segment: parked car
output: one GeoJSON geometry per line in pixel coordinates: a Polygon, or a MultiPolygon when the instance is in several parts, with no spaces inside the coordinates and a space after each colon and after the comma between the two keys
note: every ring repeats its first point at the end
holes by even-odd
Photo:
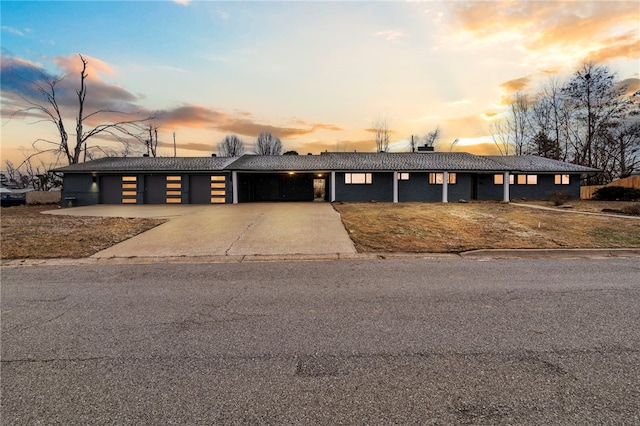
{"type": "Polygon", "coordinates": [[[27,204],[26,203],[26,198],[24,194],[1,194],[1,206],[4,207],[23,205],[27,204]]]}

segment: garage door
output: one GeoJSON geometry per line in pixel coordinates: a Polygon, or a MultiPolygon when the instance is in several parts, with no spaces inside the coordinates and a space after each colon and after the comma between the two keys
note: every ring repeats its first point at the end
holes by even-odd
{"type": "Polygon", "coordinates": [[[102,176],[100,179],[100,202],[104,204],[135,204],[137,201],[137,176],[102,176]]]}
{"type": "Polygon", "coordinates": [[[190,178],[190,203],[195,204],[205,204],[226,203],[226,176],[206,175],[192,175],[190,178]]]}

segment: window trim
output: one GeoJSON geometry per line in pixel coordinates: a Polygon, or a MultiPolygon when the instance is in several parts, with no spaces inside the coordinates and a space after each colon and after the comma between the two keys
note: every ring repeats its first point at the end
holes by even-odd
{"type": "MultiPolygon", "coordinates": [[[[428,177],[428,181],[430,185],[443,185],[444,181],[444,172],[430,172],[428,177]]],[[[449,172],[448,175],[448,185],[453,185],[457,184],[457,172],[449,172]]]]}
{"type": "Polygon", "coordinates": [[[365,185],[372,184],[372,173],[368,172],[355,172],[357,173],[349,172],[345,172],[344,181],[346,185],[359,185],[363,184],[365,185]],[[353,178],[357,176],[359,178],[358,181],[354,182],[353,178]],[[359,181],[360,177],[364,181],[359,181]]]}

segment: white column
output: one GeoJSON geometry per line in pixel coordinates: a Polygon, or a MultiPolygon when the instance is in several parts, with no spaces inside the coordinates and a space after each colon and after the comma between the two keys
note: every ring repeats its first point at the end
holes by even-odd
{"type": "Polygon", "coordinates": [[[233,204],[238,204],[238,190],[237,173],[236,171],[232,171],[232,192],[233,204]]]}
{"type": "Polygon", "coordinates": [[[510,173],[508,172],[504,172],[503,177],[503,201],[505,202],[509,202],[510,200],[510,173]]]}
{"type": "Polygon", "coordinates": [[[331,202],[335,202],[335,173],[333,170],[331,173],[331,202]]]}
{"type": "Polygon", "coordinates": [[[449,174],[446,170],[443,174],[442,198],[442,203],[448,203],[448,182],[449,174]]]}
{"type": "Polygon", "coordinates": [[[399,172],[395,171],[393,173],[393,201],[394,203],[398,203],[398,173],[399,172]]]}

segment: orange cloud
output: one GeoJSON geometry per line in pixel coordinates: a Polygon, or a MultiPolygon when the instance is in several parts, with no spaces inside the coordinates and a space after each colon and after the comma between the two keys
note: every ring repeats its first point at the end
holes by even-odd
{"type": "Polygon", "coordinates": [[[626,37],[619,37],[617,42],[605,47],[592,52],[587,56],[587,60],[597,62],[605,62],[611,59],[618,58],[624,58],[637,59],[640,55],[640,40],[636,39],[630,40],[626,37]]]}
{"type": "Polygon", "coordinates": [[[531,77],[523,77],[518,79],[510,80],[501,84],[500,83],[500,87],[506,90],[511,93],[516,92],[522,91],[529,85],[531,81],[531,77]]]}
{"type": "Polygon", "coordinates": [[[626,87],[625,94],[625,95],[629,96],[635,93],[640,90],[640,78],[629,78],[618,82],[619,86],[626,87]]]}
{"type": "MultiPolygon", "coordinates": [[[[208,145],[210,144],[196,143],[190,142],[184,143],[178,142],[176,145],[178,149],[182,150],[186,150],[204,152],[213,153],[216,149],[215,144],[208,145]]],[[[168,148],[172,150],[174,147],[173,142],[158,142],[158,147],[164,148],[168,148]]]]}
{"type": "Polygon", "coordinates": [[[174,130],[181,127],[195,128],[198,129],[209,127],[215,127],[219,123],[225,122],[228,118],[228,114],[221,113],[204,106],[192,105],[186,105],[171,110],[167,110],[159,112],[159,120],[162,126],[174,130]]]}
{"type": "Polygon", "coordinates": [[[640,35],[638,28],[638,15],[640,11],[640,2],[599,2],[595,1],[577,2],[527,2],[517,1],[473,2],[456,3],[452,7],[452,24],[463,33],[471,34],[475,40],[483,41],[498,38],[522,38],[523,47],[531,52],[565,59],[578,55],[583,59],[592,52],[590,58],[602,61],[620,57],[633,58],[638,56],[638,42],[640,35]],[[620,30],[630,29],[627,33],[621,36],[611,36],[620,30]]]}
{"type": "MultiPolygon", "coordinates": [[[[470,145],[465,145],[461,146],[455,145],[453,147],[449,147],[450,152],[465,152],[477,155],[500,155],[500,152],[498,148],[495,144],[487,142],[481,142],[470,145]]],[[[446,147],[442,146],[442,150],[447,150],[446,147]]]]}
{"type": "Polygon", "coordinates": [[[443,137],[441,139],[452,140],[456,138],[476,138],[486,136],[488,133],[488,129],[487,122],[484,120],[482,115],[470,115],[472,116],[458,117],[446,119],[442,122],[443,137]]]}
{"type": "MultiPolygon", "coordinates": [[[[101,81],[98,72],[108,75],[114,75],[115,73],[113,69],[105,62],[99,59],[83,54],[84,59],[88,62],[86,71],[87,75],[87,81],[101,81]]],[[[58,56],[52,59],[52,60],[59,68],[63,70],[66,75],[78,76],[82,68],[82,63],[79,56],[74,54],[68,57],[62,56],[58,56]]]]}
{"type": "Polygon", "coordinates": [[[269,132],[282,139],[289,137],[300,136],[310,134],[320,130],[341,131],[340,127],[330,124],[317,123],[311,124],[302,120],[294,120],[294,123],[304,127],[281,126],[262,124],[252,119],[252,114],[244,111],[238,111],[233,114],[217,111],[209,107],[196,105],[186,105],[173,109],[159,112],[159,120],[161,127],[173,130],[182,127],[197,129],[207,128],[247,136],[256,137],[263,132],[269,132]]]}

